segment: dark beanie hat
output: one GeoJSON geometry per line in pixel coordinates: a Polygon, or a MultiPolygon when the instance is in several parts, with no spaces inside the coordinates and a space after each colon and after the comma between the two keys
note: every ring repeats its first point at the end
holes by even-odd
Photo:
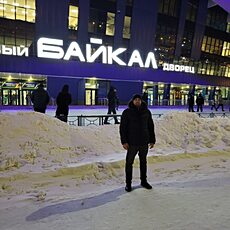
{"type": "Polygon", "coordinates": [[[134,96],[133,94],[132,100],[135,100],[137,98],[142,99],[141,95],[137,94],[135,94],[134,96]]]}

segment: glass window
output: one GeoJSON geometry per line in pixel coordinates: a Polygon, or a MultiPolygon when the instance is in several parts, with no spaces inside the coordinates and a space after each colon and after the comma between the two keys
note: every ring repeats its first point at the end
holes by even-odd
{"type": "Polygon", "coordinates": [[[16,9],[15,11],[15,6],[9,5],[5,5],[5,9],[4,16],[9,19],[15,19],[15,15],[16,9]]]}
{"type": "Polygon", "coordinates": [[[186,19],[191,21],[195,21],[198,8],[199,0],[189,0],[188,3],[188,7],[187,12],[186,19]]]}
{"type": "Polygon", "coordinates": [[[14,5],[14,0],[9,0],[5,1],[2,1],[6,3],[4,4],[13,5],[14,5]]]}
{"type": "Polygon", "coordinates": [[[130,29],[131,21],[131,17],[127,16],[125,16],[124,21],[123,35],[123,39],[124,38],[130,39],[130,29]]]}
{"type": "Polygon", "coordinates": [[[168,14],[169,8],[169,0],[164,0],[164,4],[163,11],[164,14],[168,14]]]}
{"type": "Polygon", "coordinates": [[[228,21],[227,26],[226,32],[229,33],[230,33],[230,21],[229,23],[228,21]]]}
{"type": "Polygon", "coordinates": [[[21,38],[16,38],[16,46],[26,46],[26,42],[25,39],[21,38]]]}
{"type": "Polygon", "coordinates": [[[78,8],[79,7],[75,6],[70,5],[69,8],[69,29],[76,30],[77,30],[78,24],[78,8]]]}
{"type": "Polygon", "coordinates": [[[5,8],[3,4],[0,4],[0,17],[4,17],[4,13],[2,12],[4,12],[4,8],[5,8]]]}
{"type": "Polygon", "coordinates": [[[230,43],[229,43],[225,41],[224,42],[222,52],[222,56],[228,56],[229,58],[230,54],[230,43]]]}
{"type": "Polygon", "coordinates": [[[0,44],[5,44],[4,41],[4,37],[2,36],[0,36],[0,44]]]}
{"type": "Polygon", "coordinates": [[[35,0],[27,0],[27,4],[26,4],[25,8],[35,9],[35,0]]]}
{"type": "Polygon", "coordinates": [[[30,47],[31,43],[32,45],[32,40],[27,39],[26,42],[26,47],[30,47]]]}
{"type": "Polygon", "coordinates": [[[205,49],[207,38],[205,35],[202,42],[202,45],[201,50],[204,51],[205,51],[205,49]]]}
{"type": "Polygon", "coordinates": [[[230,77],[230,66],[229,66],[227,67],[226,68],[225,75],[223,76],[227,77],[230,77]]]}
{"type": "Polygon", "coordinates": [[[13,37],[5,37],[5,45],[15,45],[15,38],[13,37]]]}
{"type": "Polygon", "coordinates": [[[35,23],[33,22],[35,22],[35,10],[31,9],[26,9],[26,21],[31,22],[35,23]]]}
{"type": "Polygon", "coordinates": [[[15,20],[21,20],[31,22],[35,22],[35,0],[0,0],[1,4],[0,5],[0,17],[3,17],[15,20]],[[30,10],[34,9],[33,10],[33,11],[30,10]]]}
{"type": "Polygon", "coordinates": [[[106,35],[114,36],[115,20],[115,14],[113,13],[108,12],[107,15],[106,31],[106,35]]]}
{"type": "Polygon", "coordinates": [[[15,4],[16,6],[25,7],[25,0],[15,0],[15,4]]]}
{"type": "Polygon", "coordinates": [[[16,20],[21,20],[25,21],[25,15],[26,13],[25,8],[21,8],[17,7],[16,10],[16,20]]]}

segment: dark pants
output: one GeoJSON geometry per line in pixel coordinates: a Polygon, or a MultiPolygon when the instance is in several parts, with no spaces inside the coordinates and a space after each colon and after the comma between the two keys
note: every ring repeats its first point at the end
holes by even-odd
{"type": "Polygon", "coordinates": [[[189,112],[194,112],[194,105],[193,104],[189,104],[189,112]]]}
{"type": "Polygon", "coordinates": [[[197,104],[197,111],[198,113],[200,109],[201,112],[203,112],[203,108],[202,104],[197,104]]]}
{"type": "MultiPolygon", "coordinates": [[[[116,114],[116,109],[114,108],[109,107],[108,109],[108,113],[106,114],[112,114],[110,113],[116,114]]],[[[115,123],[118,123],[117,117],[114,117],[115,123]]],[[[108,117],[106,117],[104,122],[106,122],[104,123],[108,122],[108,117]]]]}
{"type": "Polygon", "coordinates": [[[224,105],[222,104],[218,104],[218,107],[217,105],[216,112],[219,108],[220,107],[221,107],[223,112],[224,110],[224,105]]]}
{"type": "Polygon", "coordinates": [[[133,163],[136,155],[138,152],[140,164],[140,178],[142,182],[145,182],[147,178],[147,159],[146,161],[148,150],[148,145],[140,146],[134,146],[130,145],[128,151],[127,151],[125,168],[126,178],[126,183],[131,185],[132,179],[133,163]]]}
{"type": "Polygon", "coordinates": [[[44,109],[34,108],[35,113],[36,112],[45,113],[45,110],[47,109],[44,109]]]}
{"type": "Polygon", "coordinates": [[[63,114],[59,114],[55,116],[60,120],[64,122],[67,122],[68,120],[68,115],[63,114]]]}
{"type": "Polygon", "coordinates": [[[214,107],[215,111],[216,109],[217,111],[216,106],[214,103],[211,107],[211,109],[212,111],[214,107]]]}

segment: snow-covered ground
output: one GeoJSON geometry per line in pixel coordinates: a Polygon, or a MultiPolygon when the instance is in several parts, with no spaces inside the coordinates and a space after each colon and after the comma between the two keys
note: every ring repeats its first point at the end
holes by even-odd
{"type": "MultiPolygon", "coordinates": [[[[45,229],[135,229],[176,229],[229,229],[230,219],[228,214],[230,206],[230,118],[200,118],[195,114],[182,111],[167,112],[160,118],[154,119],[157,142],[154,149],[149,151],[148,166],[148,178],[153,186],[153,190],[149,191],[139,187],[139,177],[138,160],[135,164],[133,184],[135,189],[130,193],[124,193],[124,166],[125,152],[122,148],[119,138],[119,125],[79,127],[72,127],[54,118],[52,112],[45,115],[29,111],[12,112],[6,111],[0,113],[0,229],[8,230],[45,229]]],[[[104,114],[105,110],[93,110],[95,114],[104,114]]]]}

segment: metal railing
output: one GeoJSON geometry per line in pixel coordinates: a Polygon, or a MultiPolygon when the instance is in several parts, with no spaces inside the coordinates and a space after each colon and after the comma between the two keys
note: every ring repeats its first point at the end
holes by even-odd
{"type": "Polygon", "coordinates": [[[230,118],[230,112],[196,112],[197,115],[201,118],[210,118],[221,117],[225,117],[230,118]]]}
{"type": "MultiPolygon", "coordinates": [[[[117,115],[109,115],[105,114],[107,115],[86,115],[72,116],[68,116],[68,123],[69,125],[78,126],[87,126],[92,125],[96,126],[105,125],[104,122],[105,118],[108,117],[108,122],[111,124],[115,124],[115,118],[114,120],[115,116],[119,122],[121,118],[121,115],[115,114],[117,115]]],[[[230,112],[194,112],[201,118],[213,118],[217,117],[230,118],[230,112]]],[[[163,116],[165,114],[161,113],[156,113],[152,114],[153,119],[154,118],[159,118],[163,116]]]]}
{"type": "MultiPolygon", "coordinates": [[[[115,119],[113,118],[117,118],[117,119],[120,123],[121,115],[109,115],[105,114],[107,115],[86,115],[72,116],[68,116],[68,124],[70,125],[79,126],[83,126],[96,125],[94,126],[104,125],[104,121],[107,116],[108,118],[108,122],[112,124],[115,124],[115,119]]],[[[164,113],[161,113],[157,114],[152,114],[153,117],[157,117],[158,118],[162,116],[163,114],[164,113]]]]}

